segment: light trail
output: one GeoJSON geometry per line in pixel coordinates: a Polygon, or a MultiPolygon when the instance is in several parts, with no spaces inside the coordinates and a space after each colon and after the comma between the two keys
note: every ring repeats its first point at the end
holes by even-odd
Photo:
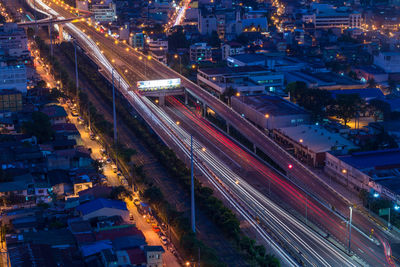
{"type": "MultiPolygon", "coordinates": [[[[239,181],[239,185],[243,184],[243,180],[238,180],[238,177],[234,176],[225,169],[226,167],[219,165],[221,162],[215,159],[214,155],[209,155],[205,153],[207,156],[201,159],[201,163],[204,160],[215,172],[223,173],[219,176],[215,177],[210,169],[206,175],[210,179],[214,177],[213,183],[214,182],[219,182],[220,179],[224,178],[223,188],[227,191],[231,190],[232,191],[236,190],[237,194],[242,200],[251,202],[254,201],[254,204],[247,207],[251,210],[255,210],[260,213],[260,208],[267,204],[260,193],[255,193],[253,188],[248,185],[239,187],[236,181],[239,181]],[[261,201],[266,203],[260,204],[261,201]]],[[[151,107],[150,112],[151,115],[143,115],[152,121],[149,123],[159,127],[168,125],[172,130],[167,131],[168,136],[180,147],[183,152],[187,155],[188,151],[187,147],[188,139],[187,137],[188,133],[179,131],[176,128],[176,123],[170,120],[168,116],[160,110],[158,110],[156,106],[152,107],[150,102],[146,104],[151,107]],[[158,116],[163,116],[161,120],[158,116]],[[175,135],[179,132],[179,136],[175,135]]],[[[84,34],[76,27],[70,23],[65,25],[72,31],[74,35],[78,37],[92,53],[93,56],[99,65],[104,67],[109,76],[113,67],[104,56],[93,41],[84,34]]],[[[151,102],[146,99],[138,96],[132,92],[127,91],[129,87],[128,83],[121,76],[121,82],[125,92],[122,92],[134,106],[137,109],[143,109],[144,101],[151,102]]],[[[292,236],[296,241],[307,243],[299,237],[290,229],[282,227],[289,232],[284,235],[292,236]]],[[[338,261],[347,266],[356,266],[348,263],[348,259],[344,259],[341,254],[338,261]]],[[[266,216],[262,216],[269,226],[272,223],[268,223],[267,219],[277,218],[273,216],[266,216]]],[[[320,238],[315,240],[317,243],[322,242],[326,247],[326,241],[320,238]]],[[[274,211],[283,216],[280,211],[289,216],[286,212],[277,210],[275,209],[280,207],[274,207],[274,211]]],[[[325,264],[325,259],[321,259],[320,257],[313,255],[317,259],[321,261],[324,266],[325,264]]],[[[297,223],[301,226],[295,226],[300,228],[302,232],[306,232],[301,223],[297,223]]],[[[327,246],[328,251],[338,257],[339,256],[329,250],[329,246],[327,246]]],[[[312,247],[310,254],[314,254],[316,252],[312,247]]],[[[116,73],[115,77],[117,80],[120,74],[116,73]]],[[[296,224],[296,220],[294,218],[291,223],[296,224]]],[[[228,200],[229,202],[233,201],[231,196],[228,200]]],[[[205,167],[200,168],[201,170],[206,171],[205,167]]],[[[247,216],[253,216],[246,212],[247,216]]],[[[265,210],[261,210],[261,213],[266,212],[265,210]]],[[[272,224],[276,222],[273,220],[272,224]]]]}

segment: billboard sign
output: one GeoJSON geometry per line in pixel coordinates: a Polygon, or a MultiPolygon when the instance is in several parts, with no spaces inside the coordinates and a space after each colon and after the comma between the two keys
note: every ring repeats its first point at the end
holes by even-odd
{"type": "Polygon", "coordinates": [[[153,80],[142,81],[138,81],[137,84],[137,89],[140,91],[149,91],[162,90],[166,90],[180,87],[181,85],[181,80],[180,78],[177,78],[173,79],[153,80]]]}

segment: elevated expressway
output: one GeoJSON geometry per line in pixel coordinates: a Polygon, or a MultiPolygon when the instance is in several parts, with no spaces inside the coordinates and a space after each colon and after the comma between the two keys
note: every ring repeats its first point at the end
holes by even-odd
{"type": "MultiPolygon", "coordinates": [[[[79,27],[85,30],[85,34],[75,26],[67,23],[66,27],[68,32],[77,39],[80,45],[109,76],[113,68],[119,71],[121,79],[121,92],[139,113],[162,139],[181,156],[188,156],[189,138],[193,130],[207,138],[209,134],[201,131],[188,123],[185,127],[177,124],[165,110],[152,103],[149,99],[142,97],[135,92],[128,90],[137,80],[181,77],[186,89],[199,100],[216,112],[232,125],[252,140],[257,148],[262,150],[284,168],[289,164],[294,164],[290,176],[313,190],[318,191],[318,197],[308,199],[299,188],[286,181],[278,174],[264,165],[258,165],[258,160],[244,155],[241,164],[256,165],[265,178],[276,185],[280,184],[280,194],[297,209],[306,205],[315,214],[309,219],[315,221],[315,225],[325,225],[326,229],[338,232],[332,233],[340,242],[345,243],[346,229],[343,223],[346,218],[330,211],[328,203],[333,203],[340,213],[346,214],[349,203],[340,198],[312,173],[278,146],[260,131],[228,107],[195,84],[182,77],[164,65],[153,60],[146,63],[149,71],[144,74],[143,61],[138,58],[143,56],[121,44],[116,45],[114,40],[104,36],[85,24],[79,23],[79,27]],[[291,195],[283,195],[286,190],[291,195]],[[128,74],[123,76],[126,70],[128,74]]],[[[393,264],[388,254],[390,250],[384,234],[377,230],[377,238],[368,238],[363,233],[368,232],[369,222],[357,212],[353,219],[359,231],[353,231],[354,237],[352,243],[353,253],[349,255],[340,250],[334,242],[329,241],[319,232],[293,216],[259,192],[247,181],[252,177],[244,177],[233,172],[231,166],[214,153],[215,149],[212,148],[196,153],[196,166],[232,207],[242,216],[265,243],[270,243],[276,254],[288,265],[296,265],[291,256],[278,245],[265,229],[269,229],[299,254],[305,265],[324,266],[354,266],[363,265],[380,266],[393,264]],[[360,256],[358,250],[362,251],[360,256]]],[[[47,6],[42,1],[37,1],[43,9],[62,19],[70,14],[63,13],[63,9],[55,7],[57,12],[47,6]]],[[[235,155],[248,152],[232,146],[230,154],[235,155]]],[[[200,137],[195,144],[198,149],[205,146],[200,137]]],[[[222,146],[216,140],[212,140],[214,148],[222,146]]],[[[186,114],[188,119],[191,114],[186,114]]]]}

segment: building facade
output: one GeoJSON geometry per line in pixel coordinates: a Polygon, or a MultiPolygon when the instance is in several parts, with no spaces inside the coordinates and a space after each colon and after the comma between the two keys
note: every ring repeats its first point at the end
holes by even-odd
{"type": "Polygon", "coordinates": [[[199,61],[210,60],[212,59],[212,51],[211,46],[207,45],[207,43],[196,43],[190,46],[190,61],[197,62],[199,61]]]}
{"type": "Polygon", "coordinates": [[[15,89],[19,91],[24,94],[27,92],[27,74],[26,67],[23,65],[16,65],[10,64],[3,62],[4,63],[0,63],[0,90],[5,89],[15,89]]]}
{"type": "Polygon", "coordinates": [[[28,42],[27,36],[23,28],[19,28],[16,23],[5,23],[0,29],[0,50],[4,51],[5,55],[13,57],[21,57],[26,58],[30,56],[30,53],[27,46],[28,42]]]}

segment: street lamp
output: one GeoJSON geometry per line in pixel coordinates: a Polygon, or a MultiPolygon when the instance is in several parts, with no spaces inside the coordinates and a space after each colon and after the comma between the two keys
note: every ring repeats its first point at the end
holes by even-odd
{"type": "Polygon", "coordinates": [[[269,132],[269,119],[270,115],[269,114],[265,114],[265,118],[267,119],[267,129],[269,132]]]}
{"type": "Polygon", "coordinates": [[[149,54],[147,57],[147,60],[145,60],[145,76],[147,76],[147,61],[151,60],[152,58],[149,54]]]}
{"type": "Polygon", "coordinates": [[[349,236],[348,241],[349,239],[348,247],[348,251],[350,254],[351,244],[351,236],[352,220],[352,207],[349,207],[350,211],[349,224],[349,236]]]}
{"type": "Polygon", "coordinates": [[[176,59],[180,58],[179,59],[179,63],[180,65],[179,70],[180,74],[182,74],[181,69],[182,66],[181,61],[181,57],[177,54],[175,54],[174,57],[176,59]]]}
{"type": "Polygon", "coordinates": [[[348,171],[346,169],[342,169],[342,172],[345,176],[346,174],[347,186],[348,188],[349,185],[349,180],[348,171]]]}

